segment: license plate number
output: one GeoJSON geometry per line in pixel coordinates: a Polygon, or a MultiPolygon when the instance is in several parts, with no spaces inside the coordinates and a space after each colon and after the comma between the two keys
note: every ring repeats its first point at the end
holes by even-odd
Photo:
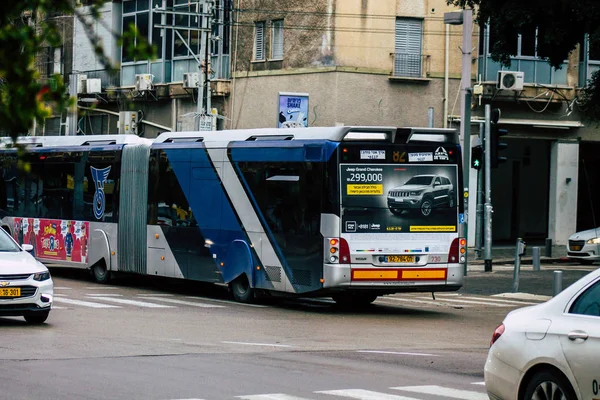
{"type": "Polygon", "coordinates": [[[575,246],[571,246],[571,249],[575,251],[579,251],[581,250],[581,246],[577,245],[575,246]]]}
{"type": "Polygon", "coordinates": [[[391,263],[410,263],[414,262],[414,256],[407,256],[401,255],[403,256],[396,255],[392,255],[394,256],[387,256],[386,258],[386,262],[391,263]]]}
{"type": "Polygon", "coordinates": [[[0,297],[19,297],[21,293],[20,288],[0,288],[0,297]]]}

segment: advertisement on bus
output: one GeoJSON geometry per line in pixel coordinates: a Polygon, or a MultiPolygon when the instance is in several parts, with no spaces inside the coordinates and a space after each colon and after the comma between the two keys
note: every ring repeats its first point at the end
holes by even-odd
{"type": "Polygon", "coordinates": [[[88,244],[89,223],[81,221],[28,218],[14,218],[14,224],[13,237],[20,244],[31,244],[33,247],[33,253],[36,257],[48,260],[53,260],[66,261],[80,263],[85,263],[87,258],[88,244]]]}
{"type": "Polygon", "coordinates": [[[406,233],[457,232],[458,226],[457,191],[458,166],[449,164],[429,165],[425,164],[413,165],[363,164],[341,164],[342,221],[344,233],[378,233],[389,232],[406,233]]]}

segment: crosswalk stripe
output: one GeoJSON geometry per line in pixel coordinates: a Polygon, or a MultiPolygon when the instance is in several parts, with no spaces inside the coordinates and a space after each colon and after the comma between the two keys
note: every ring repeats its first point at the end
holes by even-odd
{"type": "Polygon", "coordinates": [[[414,398],[383,393],[360,389],[348,389],[346,390],[342,390],[320,391],[314,393],[316,393],[337,396],[342,397],[346,397],[361,400],[420,400],[414,398]]]}
{"type": "Polygon", "coordinates": [[[86,295],[89,297],[120,297],[124,296],[122,294],[110,293],[91,293],[86,295]]]}
{"type": "Polygon", "coordinates": [[[429,385],[425,386],[417,386],[397,387],[393,387],[389,389],[433,395],[444,397],[466,400],[489,400],[488,394],[472,391],[455,389],[433,385],[429,385]]]}
{"type": "Polygon", "coordinates": [[[169,306],[165,305],[152,303],[126,299],[111,297],[92,296],[92,298],[109,302],[115,302],[113,303],[132,305],[140,307],[149,308],[174,308],[173,306],[169,306]]]}
{"type": "MultiPolygon", "coordinates": [[[[217,302],[230,304],[234,305],[250,307],[259,308],[266,308],[269,306],[257,304],[242,303],[234,301],[208,298],[204,298],[204,300],[212,302],[217,302]]],[[[199,297],[195,296],[185,296],[188,298],[192,299],[196,299],[199,297]]]]}
{"type": "MultiPolygon", "coordinates": [[[[538,302],[531,302],[515,300],[507,300],[499,299],[488,297],[463,296],[462,296],[459,299],[477,300],[489,302],[504,303],[508,304],[521,305],[532,305],[541,304],[538,302]]],[[[436,294],[436,297],[443,298],[447,296],[448,295],[442,295],[436,294]]]]}
{"type": "Polygon", "coordinates": [[[160,297],[144,296],[141,298],[150,300],[175,304],[186,305],[204,308],[223,308],[226,307],[222,305],[212,304],[200,303],[196,302],[180,300],[168,298],[160,297]]]}
{"type": "Polygon", "coordinates": [[[301,398],[299,397],[282,394],[276,393],[278,394],[262,394],[258,395],[238,396],[235,397],[246,400],[309,400],[311,399],[301,398]]]}
{"type": "Polygon", "coordinates": [[[116,306],[112,305],[93,302],[87,301],[78,300],[62,297],[58,297],[54,296],[54,302],[57,302],[81,306],[93,308],[121,308],[120,306],[116,306]]]}
{"type": "MultiPolygon", "coordinates": [[[[455,303],[468,304],[476,304],[493,306],[498,307],[511,307],[512,305],[494,303],[483,301],[462,300],[460,299],[451,299],[447,298],[443,300],[440,301],[455,303]]],[[[425,299],[425,297],[420,297],[421,299],[425,299]]]]}
{"type": "MultiPolygon", "coordinates": [[[[386,300],[391,301],[401,302],[416,303],[430,305],[437,305],[456,306],[455,304],[445,303],[443,302],[445,301],[440,301],[428,300],[430,301],[422,300],[412,299],[396,297],[383,297],[379,299],[375,302],[386,301],[386,300]]],[[[461,306],[467,308],[471,306],[463,306],[465,305],[461,306]]]]}

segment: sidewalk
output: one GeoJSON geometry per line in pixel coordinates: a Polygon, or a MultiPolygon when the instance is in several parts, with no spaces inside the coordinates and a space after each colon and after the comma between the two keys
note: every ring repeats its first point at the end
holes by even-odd
{"type": "Polygon", "coordinates": [[[494,295],[514,296],[525,300],[529,297],[547,300],[553,295],[554,271],[562,271],[562,290],[590,272],[600,267],[600,265],[582,265],[575,261],[567,260],[565,247],[555,246],[552,250],[552,257],[543,256],[545,248],[541,248],[541,254],[540,261],[541,267],[539,271],[533,271],[531,247],[526,248],[526,254],[521,257],[518,284],[515,286],[514,273],[514,267],[515,247],[496,247],[492,249],[492,272],[484,272],[484,260],[477,257],[474,249],[469,249],[468,256],[469,260],[464,285],[460,292],[467,294],[494,295]]]}

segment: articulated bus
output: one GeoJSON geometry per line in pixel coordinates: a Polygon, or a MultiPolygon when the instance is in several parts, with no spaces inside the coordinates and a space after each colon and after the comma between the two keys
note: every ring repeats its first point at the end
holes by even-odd
{"type": "Polygon", "coordinates": [[[449,129],[374,127],[326,127],[318,128],[264,129],[178,133],[164,133],[154,140],[130,135],[116,135],[19,138],[28,151],[20,162],[15,149],[1,148],[0,223],[18,242],[33,245],[35,258],[48,265],[89,269],[96,282],[106,282],[117,273],[142,274],[228,284],[235,301],[250,302],[258,295],[317,297],[331,297],[340,304],[370,304],[377,296],[399,292],[435,292],[459,290],[463,283],[466,243],[462,235],[462,179],[461,151],[456,131],[449,129]]]}

